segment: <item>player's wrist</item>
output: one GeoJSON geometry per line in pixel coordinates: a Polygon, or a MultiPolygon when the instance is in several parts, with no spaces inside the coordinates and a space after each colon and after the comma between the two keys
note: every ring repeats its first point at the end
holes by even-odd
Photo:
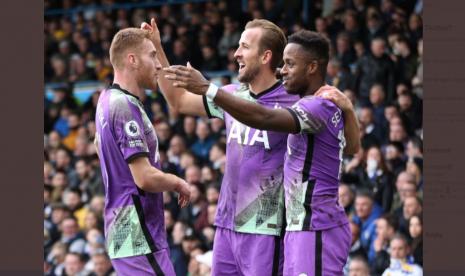
{"type": "Polygon", "coordinates": [[[205,91],[205,96],[212,101],[213,101],[217,94],[219,89],[215,84],[211,83],[210,83],[206,92],[205,91]]]}

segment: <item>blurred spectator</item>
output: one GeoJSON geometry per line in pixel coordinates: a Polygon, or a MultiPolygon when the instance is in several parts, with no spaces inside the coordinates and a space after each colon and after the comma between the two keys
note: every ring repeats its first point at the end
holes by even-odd
{"type": "Polygon", "coordinates": [[[89,276],[114,276],[116,275],[114,271],[113,270],[110,260],[107,254],[105,253],[96,253],[91,257],[92,265],[93,263],[93,268],[89,276]]]}
{"type": "Polygon", "coordinates": [[[411,217],[415,215],[420,215],[422,212],[422,203],[420,199],[416,196],[409,196],[404,199],[404,200],[402,208],[402,213],[398,212],[394,214],[398,216],[397,218],[399,223],[399,231],[409,237],[410,233],[409,232],[409,224],[408,224],[411,217]]]}
{"type": "MultiPolygon", "coordinates": [[[[370,95],[369,97],[371,106],[373,110],[374,120],[376,124],[384,128],[387,124],[387,121],[384,115],[385,107],[385,92],[383,86],[379,84],[375,84],[371,87],[370,91],[370,95]]],[[[383,137],[385,137],[385,133],[383,133],[383,137]]]]}
{"type": "Polygon", "coordinates": [[[418,59],[415,53],[411,50],[408,40],[402,37],[401,37],[394,43],[393,51],[395,59],[397,62],[397,66],[398,70],[397,72],[399,81],[408,81],[412,79],[416,73],[418,64],[418,59]]]}
{"type": "Polygon", "coordinates": [[[84,276],[88,274],[88,272],[84,270],[84,260],[82,255],[78,253],[71,252],[67,254],[65,258],[65,262],[64,275],[75,276],[84,276]]]}
{"type": "Polygon", "coordinates": [[[353,170],[352,172],[345,175],[344,180],[349,182],[356,183],[358,189],[366,189],[373,192],[375,203],[381,207],[385,213],[391,209],[395,189],[392,183],[392,176],[387,167],[383,156],[379,147],[375,146],[371,146],[367,151],[366,161],[353,170]]]}
{"type": "Polygon", "coordinates": [[[385,133],[383,125],[375,121],[375,116],[374,118],[373,110],[369,107],[363,107],[360,109],[359,116],[359,121],[361,125],[365,128],[364,131],[365,135],[372,135],[376,140],[376,144],[379,145],[384,144],[385,137],[385,133]]]}
{"type": "Polygon", "coordinates": [[[345,275],[354,276],[368,276],[370,275],[370,271],[369,266],[366,260],[362,257],[355,257],[350,261],[349,268],[349,272],[345,275]]]}
{"type": "Polygon", "coordinates": [[[183,138],[179,135],[174,135],[171,139],[169,144],[169,148],[167,152],[167,154],[169,162],[173,164],[178,166],[180,165],[181,155],[186,149],[185,143],[183,138]]]}
{"type": "Polygon", "coordinates": [[[219,70],[221,65],[218,57],[214,48],[208,45],[202,47],[202,66],[199,68],[204,71],[214,71],[219,70]]]}
{"type": "Polygon", "coordinates": [[[366,261],[367,257],[367,255],[365,249],[361,246],[360,235],[360,229],[359,225],[352,221],[349,221],[349,225],[351,230],[351,247],[349,252],[349,256],[347,260],[346,264],[343,269],[344,275],[346,275],[349,273],[351,264],[354,259],[360,258],[366,261]]]}
{"type": "Polygon", "coordinates": [[[65,190],[63,194],[63,201],[72,213],[73,217],[75,217],[78,223],[80,229],[83,229],[85,223],[84,221],[87,211],[86,207],[85,209],[81,197],[82,199],[82,193],[79,189],[75,188],[70,188],[66,190],[65,190]]]}
{"type": "Polygon", "coordinates": [[[407,145],[406,151],[408,158],[416,158],[414,157],[422,158],[423,156],[423,143],[421,139],[415,136],[413,137],[411,137],[408,142],[407,145]]]}
{"type": "Polygon", "coordinates": [[[80,232],[78,223],[75,217],[67,217],[61,222],[60,226],[62,233],[60,241],[68,246],[70,252],[82,254],[84,251],[86,243],[84,237],[84,235],[80,232]]]}
{"type": "Polygon", "coordinates": [[[421,266],[423,266],[423,223],[422,216],[420,215],[412,215],[414,216],[410,217],[409,224],[409,233],[412,240],[410,247],[411,248],[411,252],[414,258],[414,262],[420,265],[421,266]]]}
{"type": "Polygon", "coordinates": [[[65,259],[67,252],[67,248],[66,244],[60,242],[56,242],[53,246],[50,253],[47,257],[46,261],[51,265],[50,271],[50,275],[63,275],[65,264],[65,259]]]}
{"type": "Polygon", "coordinates": [[[418,56],[418,65],[417,70],[415,73],[415,75],[411,81],[411,83],[413,87],[413,91],[419,98],[423,98],[423,41],[421,38],[418,42],[418,50],[417,48],[418,56]]]}
{"type": "Polygon", "coordinates": [[[196,259],[199,263],[199,275],[210,275],[211,271],[213,255],[213,251],[209,251],[201,255],[198,255],[195,257],[196,259]]]}
{"type": "Polygon", "coordinates": [[[384,271],[383,276],[392,275],[404,275],[404,271],[408,271],[410,275],[414,276],[418,276],[423,275],[423,271],[421,267],[415,264],[408,263],[408,256],[409,248],[407,239],[403,235],[399,234],[392,239],[390,243],[390,266],[384,271]]]}
{"type": "Polygon", "coordinates": [[[201,255],[205,252],[200,248],[196,248],[192,250],[190,254],[190,258],[188,266],[188,275],[191,276],[199,276],[200,270],[200,264],[197,260],[196,257],[201,255]]]}
{"type": "Polygon", "coordinates": [[[389,264],[383,262],[382,258],[383,259],[381,251],[387,252],[389,245],[390,240],[393,238],[398,228],[398,224],[396,218],[391,215],[387,214],[382,216],[376,220],[376,237],[370,246],[368,257],[368,259],[372,266],[374,273],[379,274],[383,272],[389,265],[389,264]],[[381,257],[377,260],[375,260],[377,256],[381,257]]]}
{"type": "Polygon", "coordinates": [[[344,32],[342,32],[337,36],[336,45],[336,57],[341,63],[341,70],[345,70],[350,68],[351,64],[355,62],[356,60],[356,54],[350,43],[350,38],[348,34],[344,32]]]}
{"type": "Polygon", "coordinates": [[[385,153],[387,166],[396,178],[399,174],[399,173],[405,170],[405,162],[403,158],[404,148],[403,144],[399,142],[389,142],[385,149],[385,153]]]}
{"type": "Polygon", "coordinates": [[[210,150],[209,155],[209,159],[212,165],[212,169],[218,170],[225,161],[226,151],[226,144],[223,142],[219,142],[215,144],[214,144],[210,150]]]}
{"type": "Polygon", "coordinates": [[[225,16],[223,19],[224,29],[223,34],[218,44],[218,52],[220,57],[223,58],[227,58],[228,50],[232,47],[237,47],[240,37],[241,33],[238,29],[238,23],[228,16],[225,16]]]}
{"type": "Polygon", "coordinates": [[[327,72],[326,81],[328,84],[336,87],[340,90],[343,91],[348,88],[353,86],[352,85],[352,80],[350,74],[341,68],[341,66],[340,62],[336,59],[331,59],[328,64],[327,72]]]}
{"type": "Polygon", "coordinates": [[[408,121],[408,125],[415,130],[420,129],[422,125],[422,104],[418,103],[419,100],[415,101],[412,94],[410,92],[406,92],[399,95],[397,101],[399,108],[400,114],[405,117],[408,121]]]}
{"type": "Polygon", "coordinates": [[[386,92],[386,99],[388,103],[394,100],[395,92],[395,71],[393,62],[386,53],[386,48],[385,41],[381,38],[376,38],[371,41],[371,54],[366,56],[361,57],[357,65],[355,90],[359,91],[358,96],[362,104],[369,104],[369,93],[370,89],[374,83],[380,83],[386,92]]]}
{"type": "Polygon", "coordinates": [[[183,251],[182,246],[182,242],[184,238],[188,233],[192,231],[184,222],[179,221],[174,224],[172,235],[172,240],[173,244],[170,246],[170,250],[171,260],[173,263],[176,275],[186,275],[187,271],[187,259],[183,251]]]}
{"type": "Polygon", "coordinates": [[[359,226],[361,231],[360,238],[362,248],[364,248],[365,252],[368,252],[369,246],[372,242],[375,237],[376,219],[382,215],[382,208],[375,204],[371,193],[362,189],[361,191],[357,193],[355,201],[355,215],[352,220],[359,226]]]}
{"type": "Polygon", "coordinates": [[[354,211],[354,204],[355,196],[354,192],[351,187],[348,184],[342,183],[339,186],[338,190],[338,194],[339,206],[340,204],[343,208],[344,206],[345,211],[348,216],[349,217],[353,215],[354,211]]]}
{"type": "Polygon", "coordinates": [[[169,146],[169,142],[171,137],[171,129],[169,124],[165,121],[162,121],[155,125],[156,134],[157,133],[159,148],[163,150],[168,150],[169,146]]]}
{"type": "Polygon", "coordinates": [[[198,120],[196,128],[196,132],[198,139],[191,147],[191,149],[198,159],[199,158],[202,162],[206,162],[208,159],[209,152],[214,143],[214,141],[210,136],[210,128],[208,124],[202,120],[198,120]]]}
{"type": "Polygon", "coordinates": [[[195,133],[196,129],[196,120],[194,117],[190,116],[185,116],[183,122],[183,135],[185,138],[185,140],[187,148],[189,148],[196,142],[197,138],[195,133]]]}
{"type": "Polygon", "coordinates": [[[401,206],[403,203],[406,197],[411,196],[416,196],[417,194],[417,189],[415,181],[415,176],[411,174],[406,171],[402,171],[398,176],[395,184],[397,193],[395,194],[392,209],[395,212],[400,212],[401,206]]]}

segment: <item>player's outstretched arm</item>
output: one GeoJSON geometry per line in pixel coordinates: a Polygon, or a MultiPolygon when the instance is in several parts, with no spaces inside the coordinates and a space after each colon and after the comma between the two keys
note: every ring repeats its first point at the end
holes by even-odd
{"type": "Polygon", "coordinates": [[[326,90],[322,90],[316,93],[315,96],[319,96],[332,101],[343,111],[344,117],[344,134],[346,142],[346,145],[344,149],[344,154],[354,154],[358,152],[360,148],[360,144],[359,127],[357,117],[355,111],[351,102],[349,98],[344,94],[340,91],[336,89],[328,89],[326,90]]]}
{"type": "MultiPolygon", "coordinates": [[[[181,88],[177,88],[172,85],[170,80],[167,79],[163,76],[159,76],[158,80],[158,84],[163,95],[171,108],[180,113],[198,116],[207,116],[203,103],[202,97],[198,95],[190,93],[181,88]]],[[[157,52],[156,55],[162,66],[162,67],[166,67],[170,66],[169,62],[163,49],[160,36],[160,33],[154,18],[152,18],[150,24],[143,22],[140,28],[149,31],[151,40],[155,47],[157,52]]]]}
{"type": "Polygon", "coordinates": [[[132,175],[137,186],[141,189],[148,192],[154,192],[174,191],[179,193],[178,202],[182,208],[188,204],[190,197],[190,193],[189,184],[182,179],[172,174],[164,173],[151,165],[147,157],[139,157],[129,162],[129,167],[132,175]]]}
{"type": "Polygon", "coordinates": [[[213,98],[214,102],[239,121],[249,126],[257,129],[279,131],[289,133],[294,133],[298,131],[294,118],[288,110],[284,109],[274,109],[266,108],[258,104],[239,98],[216,87],[203,77],[199,71],[191,67],[181,66],[172,66],[163,69],[167,72],[166,78],[174,81],[172,86],[184,88],[193,93],[213,98]],[[211,93],[214,89],[216,96],[212,97],[211,93]]]}

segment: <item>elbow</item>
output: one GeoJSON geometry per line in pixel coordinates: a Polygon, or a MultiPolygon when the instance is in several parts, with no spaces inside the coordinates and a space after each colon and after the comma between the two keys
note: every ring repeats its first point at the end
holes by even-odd
{"type": "Polygon", "coordinates": [[[148,171],[144,171],[143,173],[134,176],[134,181],[137,187],[142,190],[145,191],[149,191],[151,186],[151,179],[150,175],[148,171]]]}
{"type": "Polygon", "coordinates": [[[134,180],[134,181],[137,187],[142,190],[144,191],[148,191],[147,190],[149,186],[149,182],[145,179],[142,177],[143,178],[135,179],[134,180]]]}
{"type": "Polygon", "coordinates": [[[360,143],[356,143],[356,144],[350,146],[346,146],[345,150],[344,148],[344,153],[346,154],[353,155],[357,153],[358,151],[359,153],[360,147],[360,143]]]}

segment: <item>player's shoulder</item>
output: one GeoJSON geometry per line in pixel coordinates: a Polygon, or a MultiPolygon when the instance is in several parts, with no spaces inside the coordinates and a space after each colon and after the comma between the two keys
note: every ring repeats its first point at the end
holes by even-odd
{"type": "Polygon", "coordinates": [[[229,85],[225,85],[221,87],[222,90],[229,93],[233,93],[237,91],[241,88],[242,85],[240,84],[227,84],[229,85]]]}
{"type": "Polygon", "coordinates": [[[109,95],[109,103],[110,107],[115,108],[129,108],[130,106],[131,105],[138,106],[138,101],[136,97],[127,93],[126,93],[120,89],[112,87],[112,88],[108,89],[109,95]]]}

